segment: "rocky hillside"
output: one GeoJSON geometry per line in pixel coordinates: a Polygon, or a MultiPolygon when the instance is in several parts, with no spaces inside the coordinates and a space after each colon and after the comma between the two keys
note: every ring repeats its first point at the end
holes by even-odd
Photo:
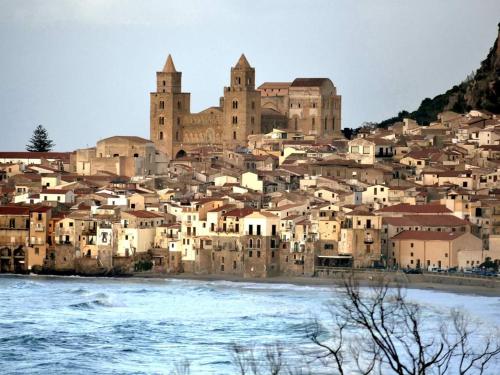
{"type": "Polygon", "coordinates": [[[378,124],[379,127],[385,127],[405,117],[409,117],[415,119],[418,123],[426,125],[437,119],[437,114],[446,110],[451,110],[461,113],[465,112],[471,109],[478,109],[487,110],[494,113],[500,113],[500,23],[498,35],[493,46],[490,50],[485,60],[482,61],[480,67],[474,74],[458,85],[432,99],[428,98],[424,99],[417,110],[410,113],[406,111],[402,111],[395,117],[385,120],[378,124]]]}

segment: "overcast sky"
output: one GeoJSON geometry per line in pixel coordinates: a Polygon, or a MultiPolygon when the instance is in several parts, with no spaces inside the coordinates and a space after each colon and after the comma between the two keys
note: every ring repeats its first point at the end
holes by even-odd
{"type": "Polygon", "coordinates": [[[57,152],[95,145],[98,139],[119,134],[149,137],[149,92],[154,90],[156,71],[162,68],[168,53],[172,54],[177,69],[183,72],[183,90],[191,93],[191,104],[193,113],[216,104],[228,82],[230,69],[243,51],[256,71],[257,84],[267,81],[290,81],[296,77],[328,77],[333,81],[342,97],[342,123],[344,127],[357,126],[364,121],[381,121],[402,109],[415,110],[423,98],[435,96],[461,81],[480,64],[494,42],[500,17],[500,0],[340,1],[263,1],[67,0],[0,0],[0,151],[23,150],[36,125],[43,124],[55,142],[57,152]]]}

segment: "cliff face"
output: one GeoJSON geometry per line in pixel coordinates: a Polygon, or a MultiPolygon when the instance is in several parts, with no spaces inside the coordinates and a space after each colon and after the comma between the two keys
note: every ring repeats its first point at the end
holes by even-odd
{"type": "Polygon", "coordinates": [[[500,113],[500,27],[499,23],[499,33],[496,40],[487,57],[481,64],[474,77],[467,85],[464,96],[464,100],[467,105],[473,108],[485,109],[495,113],[500,113]]]}
{"type": "Polygon", "coordinates": [[[468,77],[465,81],[432,99],[428,98],[424,99],[417,110],[410,113],[406,111],[402,111],[396,116],[379,123],[379,127],[385,127],[397,121],[401,121],[403,117],[408,117],[417,120],[417,122],[424,125],[436,120],[438,113],[446,110],[450,110],[461,113],[474,109],[478,109],[487,110],[494,113],[500,113],[500,23],[497,37],[485,60],[481,62],[480,68],[476,71],[472,77],[468,77]]]}

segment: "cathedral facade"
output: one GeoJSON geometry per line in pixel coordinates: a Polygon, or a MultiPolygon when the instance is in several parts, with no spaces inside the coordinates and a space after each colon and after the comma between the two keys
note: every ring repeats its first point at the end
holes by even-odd
{"type": "Polygon", "coordinates": [[[255,89],[255,69],[251,67],[244,55],[241,56],[235,66],[231,68],[230,86],[224,88],[224,95],[220,99],[218,106],[214,106],[197,113],[190,113],[190,93],[182,92],[182,73],[177,71],[170,54],[162,71],[156,73],[156,91],[150,94],[150,137],[157,149],[171,158],[180,157],[193,150],[208,146],[213,146],[225,149],[234,149],[238,147],[246,147],[249,135],[269,132],[274,128],[286,129],[324,138],[330,138],[340,135],[341,123],[341,98],[331,80],[324,78],[298,78],[291,82],[267,82],[255,89]]]}

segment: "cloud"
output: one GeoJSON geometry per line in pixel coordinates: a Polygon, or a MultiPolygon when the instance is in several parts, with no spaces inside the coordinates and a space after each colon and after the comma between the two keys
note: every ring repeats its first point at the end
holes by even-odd
{"type": "Polygon", "coordinates": [[[95,26],[116,26],[127,25],[150,26],[186,26],[199,24],[205,19],[213,15],[216,9],[223,10],[225,9],[219,1],[213,2],[198,0],[183,1],[147,0],[19,0],[14,1],[0,0],[0,24],[17,24],[23,26],[65,26],[72,25],[95,26]]]}

